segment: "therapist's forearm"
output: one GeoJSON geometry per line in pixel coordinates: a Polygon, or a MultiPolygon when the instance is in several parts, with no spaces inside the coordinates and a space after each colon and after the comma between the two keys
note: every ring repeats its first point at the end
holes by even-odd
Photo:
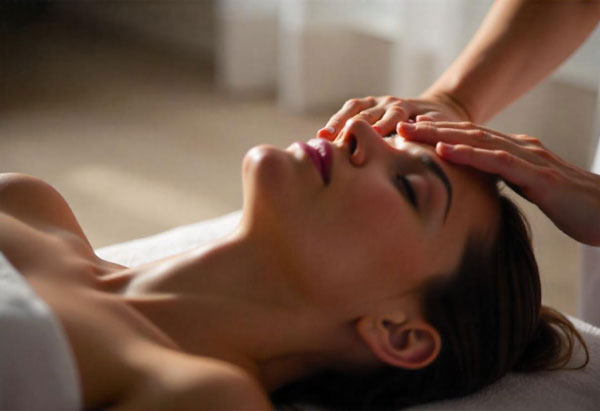
{"type": "Polygon", "coordinates": [[[544,78],[573,53],[588,36],[600,19],[600,0],[496,0],[473,39],[454,62],[422,96],[445,95],[462,107],[472,122],[484,123],[544,78]]]}

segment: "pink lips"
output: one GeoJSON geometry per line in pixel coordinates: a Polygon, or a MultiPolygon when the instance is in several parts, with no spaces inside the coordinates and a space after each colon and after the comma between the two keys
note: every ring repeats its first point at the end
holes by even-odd
{"type": "Polygon", "coordinates": [[[331,176],[331,168],[333,155],[332,150],[328,142],[323,139],[312,139],[307,142],[309,143],[298,142],[299,146],[307,153],[315,165],[322,177],[325,184],[328,184],[331,176]]]}

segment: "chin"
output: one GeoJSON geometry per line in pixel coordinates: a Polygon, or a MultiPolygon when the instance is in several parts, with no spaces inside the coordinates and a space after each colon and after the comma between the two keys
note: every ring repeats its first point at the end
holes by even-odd
{"type": "Polygon", "coordinates": [[[294,189],[298,183],[295,179],[295,166],[293,157],[286,151],[270,145],[258,145],[249,150],[244,157],[242,165],[243,195],[244,200],[243,207],[243,213],[253,221],[263,224],[270,222],[278,225],[286,215],[290,215],[297,200],[294,195],[294,189]]]}
{"type": "Polygon", "coordinates": [[[242,173],[244,189],[253,188],[271,190],[278,187],[284,188],[283,184],[287,181],[289,185],[289,175],[292,170],[292,160],[289,153],[276,147],[268,145],[260,145],[252,148],[248,151],[244,157],[242,165],[242,173]]]}

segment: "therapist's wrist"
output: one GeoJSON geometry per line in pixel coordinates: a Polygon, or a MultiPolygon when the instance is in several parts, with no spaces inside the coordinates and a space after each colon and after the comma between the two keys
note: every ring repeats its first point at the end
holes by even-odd
{"type": "Polygon", "coordinates": [[[464,121],[468,121],[473,122],[474,120],[470,112],[466,106],[463,102],[451,93],[443,91],[427,91],[421,95],[420,98],[425,99],[437,101],[447,107],[454,114],[458,117],[464,121]]]}

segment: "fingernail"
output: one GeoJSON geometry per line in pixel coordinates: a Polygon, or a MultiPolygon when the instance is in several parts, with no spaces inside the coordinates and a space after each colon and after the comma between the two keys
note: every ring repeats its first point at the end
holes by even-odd
{"type": "Polygon", "coordinates": [[[412,119],[408,119],[408,123],[414,123],[415,121],[415,120],[411,118],[412,119]]]}
{"type": "Polygon", "coordinates": [[[381,135],[382,133],[382,131],[380,127],[378,126],[374,126],[372,127],[374,131],[381,135]]]}
{"type": "Polygon", "coordinates": [[[332,127],[327,127],[319,130],[318,133],[319,136],[325,136],[332,135],[335,131],[336,130],[332,127]]]}
{"type": "Polygon", "coordinates": [[[438,142],[436,145],[436,152],[441,153],[447,153],[452,152],[455,148],[455,146],[454,145],[441,142],[438,142]]]}
{"type": "Polygon", "coordinates": [[[407,130],[411,131],[415,129],[415,125],[412,123],[402,122],[400,125],[401,128],[407,130]]]}

